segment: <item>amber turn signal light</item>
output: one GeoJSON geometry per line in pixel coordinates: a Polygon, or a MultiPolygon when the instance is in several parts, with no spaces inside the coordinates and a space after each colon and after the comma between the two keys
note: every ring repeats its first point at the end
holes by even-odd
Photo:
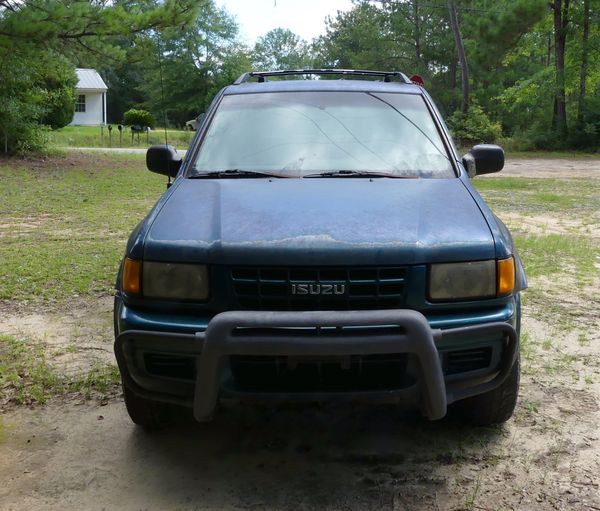
{"type": "Polygon", "coordinates": [[[509,294],[514,290],[515,284],[515,268],[514,259],[511,255],[509,258],[497,261],[497,292],[499,296],[509,294]]]}
{"type": "Polygon", "coordinates": [[[141,293],[141,284],[142,262],[138,260],[134,260],[126,257],[124,261],[122,283],[122,289],[127,294],[136,295],[141,293]]]}

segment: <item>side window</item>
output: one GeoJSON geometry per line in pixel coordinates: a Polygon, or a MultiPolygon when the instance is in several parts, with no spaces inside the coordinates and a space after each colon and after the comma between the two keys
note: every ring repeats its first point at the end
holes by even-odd
{"type": "Polygon", "coordinates": [[[75,106],[75,112],[85,112],[86,110],[86,96],[82,94],[79,94],[75,106]]]}

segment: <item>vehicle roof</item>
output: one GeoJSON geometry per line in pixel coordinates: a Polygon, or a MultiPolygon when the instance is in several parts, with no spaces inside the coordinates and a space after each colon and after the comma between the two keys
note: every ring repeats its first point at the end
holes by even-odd
{"type": "Polygon", "coordinates": [[[228,85],[224,90],[224,95],[275,92],[308,91],[312,92],[319,91],[337,91],[370,92],[395,93],[400,92],[414,94],[423,94],[424,90],[418,85],[392,81],[388,82],[371,80],[351,80],[347,79],[327,80],[277,80],[261,82],[247,82],[239,84],[228,85]]]}

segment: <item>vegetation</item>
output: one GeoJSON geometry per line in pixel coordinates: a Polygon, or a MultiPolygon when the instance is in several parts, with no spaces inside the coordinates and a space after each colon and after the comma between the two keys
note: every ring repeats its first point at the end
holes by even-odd
{"type": "Polygon", "coordinates": [[[0,216],[4,219],[1,229],[0,259],[4,265],[0,278],[0,299],[21,301],[54,303],[83,296],[98,296],[110,293],[128,234],[165,189],[165,182],[161,177],[144,170],[144,155],[122,155],[116,156],[72,154],[68,157],[55,157],[47,161],[32,162],[27,160],[0,160],[0,216]]]}
{"type": "Polygon", "coordinates": [[[156,123],[154,116],[149,112],[144,110],[138,109],[130,109],[124,113],[123,118],[123,124],[130,126],[134,126],[147,127],[154,128],[156,123]]]}
{"type": "Polygon", "coordinates": [[[470,145],[487,142],[488,143],[495,142],[501,137],[502,131],[500,123],[491,121],[487,115],[478,104],[472,104],[466,113],[458,110],[451,116],[447,120],[448,125],[454,136],[457,144],[462,145],[470,145]]]}
{"type": "Polygon", "coordinates": [[[44,403],[53,396],[75,392],[80,393],[89,398],[94,393],[104,395],[114,390],[115,384],[121,380],[117,367],[113,365],[97,365],[87,372],[82,374],[68,376],[54,368],[49,362],[46,347],[43,343],[27,340],[5,335],[0,335],[0,403],[10,400],[18,404],[44,403]]]}
{"type": "Polygon", "coordinates": [[[41,123],[54,128],[62,127],[72,120],[74,108],[74,88],[76,84],[75,71],[66,59],[52,51],[26,51],[19,53],[3,54],[0,46],[0,121],[0,139],[4,152],[12,151],[25,152],[44,149],[47,138],[46,134],[38,128],[41,123]]]}
{"type": "Polygon", "coordinates": [[[118,0],[114,2],[64,2],[60,0],[0,0],[0,111],[0,132],[5,152],[29,152],[44,149],[46,140],[42,126],[61,127],[68,122],[73,111],[75,79],[74,66],[80,59],[89,61],[89,56],[113,53],[113,58],[123,58],[124,54],[117,45],[118,38],[125,37],[132,43],[139,33],[187,24],[195,15],[199,3],[192,0],[167,0],[163,2],[118,0]]]}
{"type": "MultiPolygon", "coordinates": [[[[139,141],[136,133],[133,137],[130,128],[125,127],[121,136],[116,126],[111,124],[112,132],[106,128],[87,126],[68,126],[58,130],[54,130],[48,133],[49,140],[56,146],[60,148],[68,147],[75,148],[81,147],[110,148],[120,147],[143,148],[155,144],[161,144],[165,142],[165,136],[164,129],[160,127],[139,136],[139,141]]],[[[183,130],[167,129],[167,142],[179,149],[186,150],[195,132],[183,130]]]]}

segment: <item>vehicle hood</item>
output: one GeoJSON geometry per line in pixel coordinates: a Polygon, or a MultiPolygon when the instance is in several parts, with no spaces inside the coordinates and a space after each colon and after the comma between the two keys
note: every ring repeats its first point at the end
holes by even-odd
{"type": "Polygon", "coordinates": [[[179,179],[169,192],[169,196],[149,227],[144,244],[144,259],[160,261],[201,262],[217,264],[303,265],[369,265],[406,264],[487,259],[495,257],[494,240],[487,222],[466,186],[460,179],[321,178],[301,179],[179,179]]]}

